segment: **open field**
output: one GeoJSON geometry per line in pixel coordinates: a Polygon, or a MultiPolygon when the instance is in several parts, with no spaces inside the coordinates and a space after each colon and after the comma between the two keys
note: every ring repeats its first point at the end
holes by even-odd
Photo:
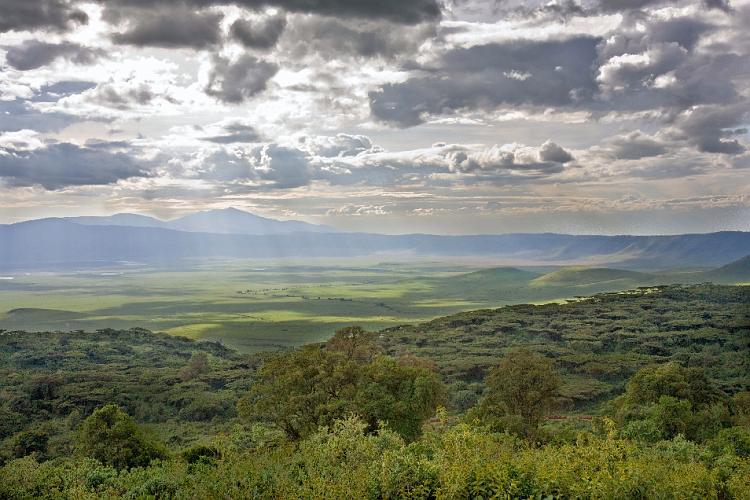
{"type": "Polygon", "coordinates": [[[307,265],[268,263],[254,261],[199,262],[189,269],[152,268],[132,266],[62,273],[22,273],[5,276],[0,281],[0,329],[63,330],[142,327],[197,339],[219,340],[244,352],[283,347],[326,339],[340,326],[356,324],[373,329],[418,322],[453,313],[518,303],[544,303],[605,291],[610,291],[660,283],[700,281],[700,273],[693,271],[656,275],[614,270],[558,269],[520,269],[503,267],[480,270],[469,264],[421,263],[385,263],[358,261],[321,261],[307,265]]]}

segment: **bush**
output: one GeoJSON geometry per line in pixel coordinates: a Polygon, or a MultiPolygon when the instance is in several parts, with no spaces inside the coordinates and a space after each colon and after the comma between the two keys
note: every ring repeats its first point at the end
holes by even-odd
{"type": "Polygon", "coordinates": [[[742,427],[732,427],[721,430],[710,444],[710,448],[717,454],[732,454],[744,458],[750,457],[750,430],[742,427]]]}
{"type": "Polygon", "coordinates": [[[119,469],[142,466],[147,466],[152,460],[166,458],[167,454],[163,447],[147,436],[134,420],[117,406],[110,404],[94,411],[84,422],[81,429],[79,446],[82,453],[103,463],[119,469]]]}
{"type": "Polygon", "coordinates": [[[14,440],[13,449],[13,453],[16,458],[20,458],[35,453],[42,455],[46,454],[48,446],[49,436],[44,432],[32,430],[19,433],[14,440]]]}

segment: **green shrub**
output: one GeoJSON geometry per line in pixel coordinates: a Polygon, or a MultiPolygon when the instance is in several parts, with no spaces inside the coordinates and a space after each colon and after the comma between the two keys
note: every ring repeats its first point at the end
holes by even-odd
{"type": "Polygon", "coordinates": [[[119,469],[142,466],[147,466],[152,460],[166,458],[167,454],[163,447],[145,434],[132,418],[115,405],[108,405],[94,411],[82,424],[79,441],[79,446],[82,453],[103,463],[119,469]]]}

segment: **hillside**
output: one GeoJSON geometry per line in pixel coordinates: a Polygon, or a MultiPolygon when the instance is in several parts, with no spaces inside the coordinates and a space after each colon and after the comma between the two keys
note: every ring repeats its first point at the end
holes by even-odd
{"type": "MultiPolygon", "coordinates": [[[[750,490],[747,448],[750,388],[750,287],[700,285],[663,287],[599,295],[565,304],[538,306],[525,305],[470,312],[374,333],[349,328],[328,342],[270,356],[244,356],[213,342],[201,342],[140,330],[102,330],[95,333],[0,332],[0,498],[350,498],[401,498],[462,498],[506,492],[508,497],[616,498],[622,495],[669,498],[674,493],[696,492],[696,497],[746,498],[750,490]],[[492,417],[482,414],[482,389],[495,390],[487,373],[502,357],[521,346],[554,361],[548,373],[564,382],[552,413],[537,427],[494,428],[492,417]],[[659,386],[628,385],[624,398],[611,399],[622,393],[627,379],[656,380],[659,386]],[[304,435],[289,434],[287,424],[302,421],[310,424],[304,435]],[[379,355],[375,341],[396,357],[379,355]],[[448,383],[446,400],[439,375],[448,383]],[[676,390],[680,398],[658,396],[676,390]],[[436,408],[444,400],[449,413],[436,408]],[[589,416],[602,413],[612,421],[589,416]]],[[[547,360],[517,351],[506,359],[528,355],[547,366],[547,360]]],[[[486,274],[516,275],[506,268],[486,274]]]]}
{"type": "Polygon", "coordinates": [[[645,273],[625,270],[606,268],[569,267],[554,272],[548,273],[533,280],[530,285],[534,287],[555,286],[563,286],[570,287],[583,286],[608,285],[617,286],[624,285],[623,288],[628,288],[627,284],[634,285],[644,284],[655,281],[655,277],[645,273]]]}
{"type": "Polygon", "coordinates": [[[95,333],[71,332],[49,332],[37,333],[0,331],[0,442],[27,427],[42,425],[58,433],[58,439],[51,443],[51,454],[70,454],[70,440],[74,438],[65,426],[105,404],[116,403],[140,421],[152,424],[164,434],[173,436],[173,445],[183,445],[199,438],[203,431],[197,430],[209,422],[215,427],[228,423],[234,415],[234,407],[237,397],[248,388],[253,369],[259,358],[244,356],[213,342],[195,342],[188,339],[135,329],[131,330],[101,330],[95,333]],[[202,353],[207,356],[208,368],[192,374],[187,369],[195,356],[202,353]],[[195,428],[182,427],[187,424],[195,428]]]}
{"type": "MultiPolygon", "coordinates": [[[[511,265],[571,265],[612,263],[618,267],[659,269],[685,266],[711,267],[724,265],[750,253],[750,233],[729,232],[695,235],[661,236],[586,236],[555,234],[516,234],[456,236],[419,234],[401,235],[320,232],[320,228],[300,232],[279,231],[266,234],[244,234],[240,223],[233,222],[237,214],[214,219],[201,215],[172,227],[150,227],[122,225],[93,225],[65,219],[45,219],[0,226],[0,269],[60,269],[99,266],[123,262],[173,265],[186,265],[193,259],[239,258],[272,258],[278,260],[294,258],[326,258],[359,257],[390,254],[412,258],[455,257],[481,257],[511,265]]],[[[276,221],[275,227],[287,227],[285,222],[276,221]]],[[[241,215],[243,221],[252,214],[241,215]]]]}
{"type": "Polygon", "coordinates": [[[714,270],[705,273],[705,277],[707,281],[711,281],[731,283],[750,282],[750,254],[738,260],[714,270]]]}
{"type": "Polygon", "coordinates": [[[534,272],[511,267],[499,267],[476,271],[452,277],[445,280],[457,284],[477,285],[480,284],[493,284],[501,282],[510,283],[525,283],[535,278],[538,274],[534,272]]]}
{"type": "Polygon", "coordinates": [[[705,368],[724,390],[732,392],[750,389],[750,287],[732,287],[708,285],[645,288],[629,292],[600,294],[589,298],[561,304],[507,306],[499,309],[468,312],[437,319],[427,323],[386,329],[380,333],[379,340],[388,353],[411,354],[433,360],[445,378],[468,400],[476,400],[486,373],[506,352],[519,347],[528,348],[554,359],[555,365],[565,376],[564,393],[575,406],[586,406],[619,393],[627,379],[640,368],[649,364],[673,361],[705,368]]]}

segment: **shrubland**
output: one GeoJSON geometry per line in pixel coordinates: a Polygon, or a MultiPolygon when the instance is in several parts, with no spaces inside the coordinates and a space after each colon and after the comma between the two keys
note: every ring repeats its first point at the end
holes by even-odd
{"type": "Polygon", "coordinates": [[[138,330],[59,333],[3,332],[0,336],[0,462],[0,498],[724,498],[750,498],[750,314],[747,288],[703,286],[644,289],[625,294],[606,294],[561,305],[511,307],[454,316],[423,325],[371,333],[356,327],[343,328],[327,342],[272,354],[240,355],[217,344],[198,342],[138,330]]]}

